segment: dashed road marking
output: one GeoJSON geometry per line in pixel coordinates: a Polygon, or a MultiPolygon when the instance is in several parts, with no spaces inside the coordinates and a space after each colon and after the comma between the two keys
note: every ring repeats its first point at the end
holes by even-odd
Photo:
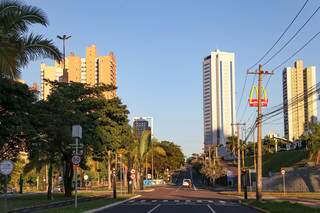
{"type": "Polygon", "coordinates": [[[160,204],[159,204],[153,208],[146,213],[151,213],[160,206],[162,205],[160,204]]]}
{"type": "Polygon", "coordinates": [[[174,202],[178,203],[179,202],[181,201],[179,200],[174,200],[174,202]]]}
{"type": "Polygon", "coordinates": [[[157,200],[152,200],[152,202],[157,202],[157,200]]]}
{"type": "Polygon", "coordinates": [[[216,213],[212,207],[208,204],[207,206],[211,211],[212,213],[216,213]]]}
{"type": "Polygon", "coordinates": [[[147,201],[146,200],[142,200],[139,202],[143,203],[147,201]]]}
{"type": "Polygon", "coordinates": [[[168,200],[163,200],[163,202],[168,202],[168,200]]]}

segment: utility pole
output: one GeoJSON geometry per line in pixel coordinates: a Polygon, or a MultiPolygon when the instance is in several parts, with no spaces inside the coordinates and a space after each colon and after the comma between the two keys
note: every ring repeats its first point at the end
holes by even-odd
{"type": "Polygon", "coordinates": [[[244,144],[246,137],[246,128],[244,124],[244,128],[241,130],[243,130],[242,135],[243,135],[242,148],[241,146],[242,150],[241,148],[242,152],[242,166],[244,169],[245,165],[245,144],[244,144]],[[244,135],[243,133],[244,131],[244,135]]]}
{"type": "Polygon", "coordinates": [[[238,188],[238,193],[241,193],[241,155],[240,151],[241,153],[240,140],[240,125],[245,125],[245,123],[234,123],[236,124],[232,124],[230,125],[235,125],[237,128],[237,157],[238,157],[237,161],[238,167],[237,171],[238,175],[238,183],[237,190],[238,188]]]}
{"type": "Polygon", "coordinates": [[[262,79],[263,75],[271,75],[274,73],[272,72],[264,71],[262,70],[262,66],[261,63],[259,66],[259,70],[255,72],[248,72],[248,74],[258,74],[258,92],[257,96],[258,100],[258,107],[257,126],[257,130],[258,128],[257,135],[257,173],[256,171],[257,176],[256,195],[256,199],[257,201],[261,201],[262,197],[262,186],[263,188],[262,181],[262,104],[261,100],[262,86],[262,79]]]}

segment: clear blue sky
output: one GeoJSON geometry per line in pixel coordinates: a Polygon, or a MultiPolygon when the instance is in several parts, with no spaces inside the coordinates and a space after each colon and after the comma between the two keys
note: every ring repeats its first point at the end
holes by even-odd
{"type": "MultiPolygon", "coordinates": [[[[236,73],[237,103],[239,103],[240,95],[246,71],[274,42],[293,18],[305,0],[263,0],[259,1],[247,0],[238,1],[232,0],[198,0],[151,0],[113,0],[68,1],[58,0],[53,1],[35,0],[25,1],[41,8],[47,13],[50,23],[48,28],[34,27],[32,31],[43,34],[53,39],[60,48],[62,43],[55,38],[57,34],[69,34],[73,37],[67,42],[67,53],[73,52],[84,57],[85,53],[85,47],[91,44],[96,44],[100,55],[113,51],[117,58],[117,68],[118,94],[131,111],[130,118],[136,116],[154,116],[155,136],[162,140],[167,139],[175,142],[182,147],[186,155],[201,151],[203,144],[202,101],[202,59],[213,50],[218,48],[223,51],[236,52],[236,73]]],[[[273,60],[265,69],[271,69],[302,45],[312,35],[320,30],[319,26],[320,20],[320,11],[286,50],[273,60]]],[[[320,67],[319,49],[320,43],[320,37],[296,57],[304,60],[306,65],[313,65],[320,67]]],[[[282,103],[281,69],[272,78],[269,89],[270,106],[282,103]]],[[[53,63],[47,60],[33,62],[23,70],[22,78],[29,83],[40,81],[40,62],[53,63]]],[[[303,23],[320,4],[318,0],[311,0],[300,17],[290,30],[285,40],[303,23]]],[[[283,126],[281,117],[272,124],[264,127],[264,133],[273,130],[283,135],[283,126]]],[[[237,117],[242,117],[253,76],[249,76],[248,83],[244,99],[237,117]]],[[[248,109],[243,116],[244,120],[249,117],[253,109],[248,109]]],[[[286,65],[292,65],[293,61],[286,65]]]]}

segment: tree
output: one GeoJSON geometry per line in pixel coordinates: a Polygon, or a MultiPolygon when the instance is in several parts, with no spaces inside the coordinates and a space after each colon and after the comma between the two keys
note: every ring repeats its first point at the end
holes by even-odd
{"type": "Polygon", "coordinates": [[[86,170],[86,158],[99,150],[101,147],[97,145],[101,139],[97,133],[97,129],[99,129],[99,120],[109,119],[113,116],[118,116],[109,110],[109,114],[104,117],[101,116],[100,110],[104,110],[115,100],[109,101],[103,96],[103,92],[114,90],[114,86],[101,85],[92,87],[85,84],[72,82],[71,83],[57,82],[49,82],[52,86],[52,91],[47,100],[39,103],[38,108],[39,112],[38,117],[38,126],[40,127],[41,123],[46,124],[38,131],[43,134],[46,140],[38,141],[39,145],[30,148],[39,147],[39,150],[46,150],[51,153],[48,155],[49,169],[53,165],[55,161],[54,157],[57,157],[64,166],[64,170],[63,174],[64,180],[65,196],[71,196],[72,190],[72,181],[74,173],[73,169],[73,165],[71,161],[72,155],[72,149],[70,145],[74,143],[74,139],[71,136],[71,127],[75,124],[80,124],[83,129],[83,137],[80,142],[83,144],[83,153],[80,167],[86,170]]]}
{"type": "Polygon", "coordinates": [[[27,140],[33,137],[36,133],[31,121],[31,119],[33,104],[36,100],[35,94],[29,90],[27,85],[17,82],[13,80],[7,79],[0,76],[0,160],[5,159],[10,159],[14,161],[17,159],[19,152],[25,150],[25,144],[27,140]]]}
{"type": "Polygon", "coordinates": [[[314,161],[315,163],[315,165],[320,165],[320,123],[312,123],[310,124],[309,125],[309,130],[305,136],[303,136],[304,141],[307,141],[307,147],[309,151],[309,159],[314,161]]]}
{"type": "Polygon", "coordinates": [[[0,2],[0,75],[13,79],[16,79],[19,75],[22,67],[26,66],[30,60],[35,60],[42,57],[49,58],[60,61],[62,59],[62,55],[56,46],[54,45],[52,40],[47,39],[42,35],[36,35],[28,32],[31,25],[38,24],[47,27],[48,23],[47,17],[43,11],[36,7],[24,4],[18,1],[8,0],[4,0],[0,2]]]}

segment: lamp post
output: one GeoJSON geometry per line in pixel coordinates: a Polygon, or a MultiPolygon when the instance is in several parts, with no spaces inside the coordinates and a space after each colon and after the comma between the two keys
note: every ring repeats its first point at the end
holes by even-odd
{"type": "Polygon", "coordinates": [[[67,40],[72,37],[69,35],[65,35],[65,34],[63,35],[57,35],[57,38],[63,41],[63,76],[64,78],[66,73],[65,64],[65,56],[66,58],[65,44],[66,40],[67,40]]]}

